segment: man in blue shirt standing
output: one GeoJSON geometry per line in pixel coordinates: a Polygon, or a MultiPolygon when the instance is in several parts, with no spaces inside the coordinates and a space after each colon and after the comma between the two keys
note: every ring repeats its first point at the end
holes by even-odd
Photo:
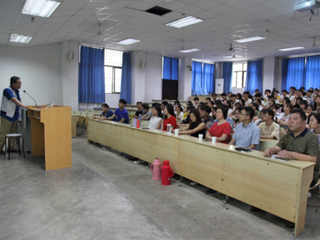
{"type": "MultiPolygon", "coordinates": [[[[10,87],[4,89],[2,98],[1,111],[1,116],[0,139],[0,154],[4,153],[3,149],[5,142],[6,135],[10,133],[17,133],[18,131],[17,123],[19,118],[20,107],[27,108],[27,106],[23,105],[20,97],[19,90],[21,87],[21,81],[19,77],[13,76],[10,80],[10,87]]],[[[15,143],[15,139],[13,137],[10,142],[10,151],[18,151],[14,147],[15,143]]]]}
{"type": "Polygon", "coordinates": [[[120,123],[129,123],[129,116],[128,112],[125,108],[126,104],[127,103],[125,99],[120,99],[118,104],[119,108],[117,108],[115,112],[112,116],[107,118],[107,120],[112,120],[116,118],[116,121],[120,123]]]}
{"type": "Polygon", "coordinates": [[[239,147],[247,148],[252,149],[259,150],[260,136],[260,130],[252,121],[252,120],[254,116],[254,110],[250,107],[244,107],[241,112],[240,115],[240,124],[238,124],[232,137],[232,139],[229,144],[231,145],[235,145],[239,147]]]}

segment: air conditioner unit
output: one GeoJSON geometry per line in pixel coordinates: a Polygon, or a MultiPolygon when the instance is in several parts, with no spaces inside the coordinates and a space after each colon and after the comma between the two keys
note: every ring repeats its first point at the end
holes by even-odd
{"type": "Polygon", "coordinates": [[[320,0],[301,0],[303,1],[299,1],[294,4],[294,10],[296,11],[303,12],[318,8],[320,7],[320,0]]]}

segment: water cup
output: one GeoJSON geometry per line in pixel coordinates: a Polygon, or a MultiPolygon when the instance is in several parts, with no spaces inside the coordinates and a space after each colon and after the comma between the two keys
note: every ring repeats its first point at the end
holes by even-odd
{"type": "Polygon", "coordinates": [[[179,129],[178,129],[173,130],[175,131],[175,136],[179,136],[179,129]]]}
{"type": "Polygon", "coordinates": [[[200,143],[201,142],[203,138],[203,134],[199,134],[198,136],[199,138],[200,143]]]}
{"type": "Polygon", "coordinates": [[[167,124],[167,131],[170,135],[171,131],[171,124],[167,124]]]}
{"type": "Polygon", "coordinates": [[[216,139],[216,137],[212,137],[212,145],[215,145],[217,137],[216,139]]]}

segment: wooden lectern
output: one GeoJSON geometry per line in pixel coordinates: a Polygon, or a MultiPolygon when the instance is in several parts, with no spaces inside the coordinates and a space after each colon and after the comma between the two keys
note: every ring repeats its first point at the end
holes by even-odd
{"type": "Polygon", "coordinates": [[[61,106],[55,105],[50,108],[43,106],[28,106],[28,116],[31,120],[31,153],[35,156],[45,156],[45,171],[66,168],[70,168],[72,165],[72,153],[71,130],[71,107],[61,106]]]}

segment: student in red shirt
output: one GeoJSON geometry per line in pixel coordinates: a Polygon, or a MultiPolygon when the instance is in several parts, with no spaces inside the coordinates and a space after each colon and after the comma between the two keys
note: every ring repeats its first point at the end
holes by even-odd
{"type": "Polygon", "coordinates": [[[231,138],[230,134],[231,132],[231,128],[230,124],[226,121],[228,110],[227,108],[221,105],[217,108],[216,113],[216,117],[219,121],[213,124],[208,132],[207,131],[206,137],[208,140],[212,140],[212,137],[217,137],[216,141],[219,142],[223,143],[227,143],[229,142],[231,138]]]}
{"type": "Polygon", "coordinates": [[[171,124],[171,131],[174,132],[174,130],[177,126],[176,117],[174,111],[173,105],[172,104],[168,104],[164,109],[164,113],[165,117],[164,117],[162,129],[163,131],[167,131],[167,125],[170,124],[171,124]]]}

